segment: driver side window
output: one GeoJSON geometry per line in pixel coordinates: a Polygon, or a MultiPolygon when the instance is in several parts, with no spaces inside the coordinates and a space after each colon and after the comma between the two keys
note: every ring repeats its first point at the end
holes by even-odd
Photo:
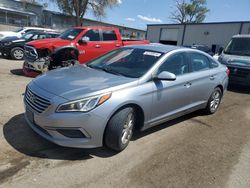
{"type": "Polygon", "coordinates": [[[164,71],[166,71],[175,74],[176,76],[181,75],[182,75],[189,72],[189,65],[185,54],[183,53],[179,53],[171,56],[160,66],[158,70],[158,74],[164,71]]]}
{"type": "Polygon", "coordinates": [[[99,30],[90,30],[82,37],[85,38],[85,37],[89,39],[88,41],[100,41],[100,37],[99,30]]]}

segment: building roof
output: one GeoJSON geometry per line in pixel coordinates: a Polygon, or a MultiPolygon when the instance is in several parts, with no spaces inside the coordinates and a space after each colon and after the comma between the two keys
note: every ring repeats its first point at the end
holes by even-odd
{"type": "MultiPolygon", "coordinates": [[[[143,32],[147,32],[145,30],[134,28],[129,27],[121,25],[112,24],[105,22],[103,22],[95,20],[84,18],[82,19],[84,20],[97,23],[105,24],[112,27],[117,27],[126,29],[130,29],[143,32]]],[[[57,12],[49,10],[45,10],[43,11],[50,12],[52,14],[62,16],[66,16],[73,17],[70,15],[59,12],[57,12]]]]}
{"type": "Polygon", "coordinates": [[[12,12],[21,14],[26,15],[32,15],[34,16],[37,15],[32,12],[20,10],[9,8],[0,6],[0,10],[12,12]]]}
{"type": "Polygon", "coordinates": [[[250,21],[231,21],[229,22],[214,22],[198,23],[187,23],[179,24],[181,23],[167,24],[147,24],[147,26],[173,26],[188,25],[203,25],[218,24],[237,24],[246,23],[250,23],[250,21]]]}

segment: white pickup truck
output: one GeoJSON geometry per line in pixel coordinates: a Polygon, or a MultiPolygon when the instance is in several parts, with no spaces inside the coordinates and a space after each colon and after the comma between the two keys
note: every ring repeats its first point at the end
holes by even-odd
{"type": "Polygon", "coordinates": [[[21,28],[15,31],[0,31],[0,40],[1,40],[6,37],[15,37],[19,38],[24,34],[31,31],[45,31],[54,32],[54,30],[50,29],[35,27],[25,27],[21,28]]]}

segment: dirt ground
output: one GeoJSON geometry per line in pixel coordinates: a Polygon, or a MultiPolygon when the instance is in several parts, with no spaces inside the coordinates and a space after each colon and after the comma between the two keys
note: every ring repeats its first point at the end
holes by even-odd
{"type": "Polygon", "coordinates": [[[215,115],[205,116],[199,111],[170,122],[163,124],[141,133],[135,135],[132,141],[126,150],[118,154],[112,152],[104,148],[90,149],[81,149],[63,148],[48,142],[40,137],[31,130],[24,121],[22,97],[26,84],[33,79],[22,76],[21,69],[23,62],[0,59],[0,124],[1,128],[0,135],[0,187],[118,187],[195,187],[199,188],[208,187],[237,187],[250,188],[250,89],[235,87],[230,89],[225,95],[219,110],[215,115]]]}

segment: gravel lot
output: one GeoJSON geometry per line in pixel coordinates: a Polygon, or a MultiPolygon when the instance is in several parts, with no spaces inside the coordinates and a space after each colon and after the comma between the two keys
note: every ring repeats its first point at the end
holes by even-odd
{"type": "Polygon", "coordinates": [[[218,112],[214,115],[204,116],[201,112],[196,112],[173,121],[166,123],[134,136],[133,140],[125,151],[118,154],[112,152],[104,148],[90,149],[75,149],[59,147],[42,139],[29,128],[24,121],[22,95],[26,84],[32,79],[23,76],[21,70],[22,62],[0,59],[0,124],[1,128],[0,135],[0,187],[126,187],[208,187],[250,187],[250,89],[238,88],[232,88],[226,94],[218,112]]]}

